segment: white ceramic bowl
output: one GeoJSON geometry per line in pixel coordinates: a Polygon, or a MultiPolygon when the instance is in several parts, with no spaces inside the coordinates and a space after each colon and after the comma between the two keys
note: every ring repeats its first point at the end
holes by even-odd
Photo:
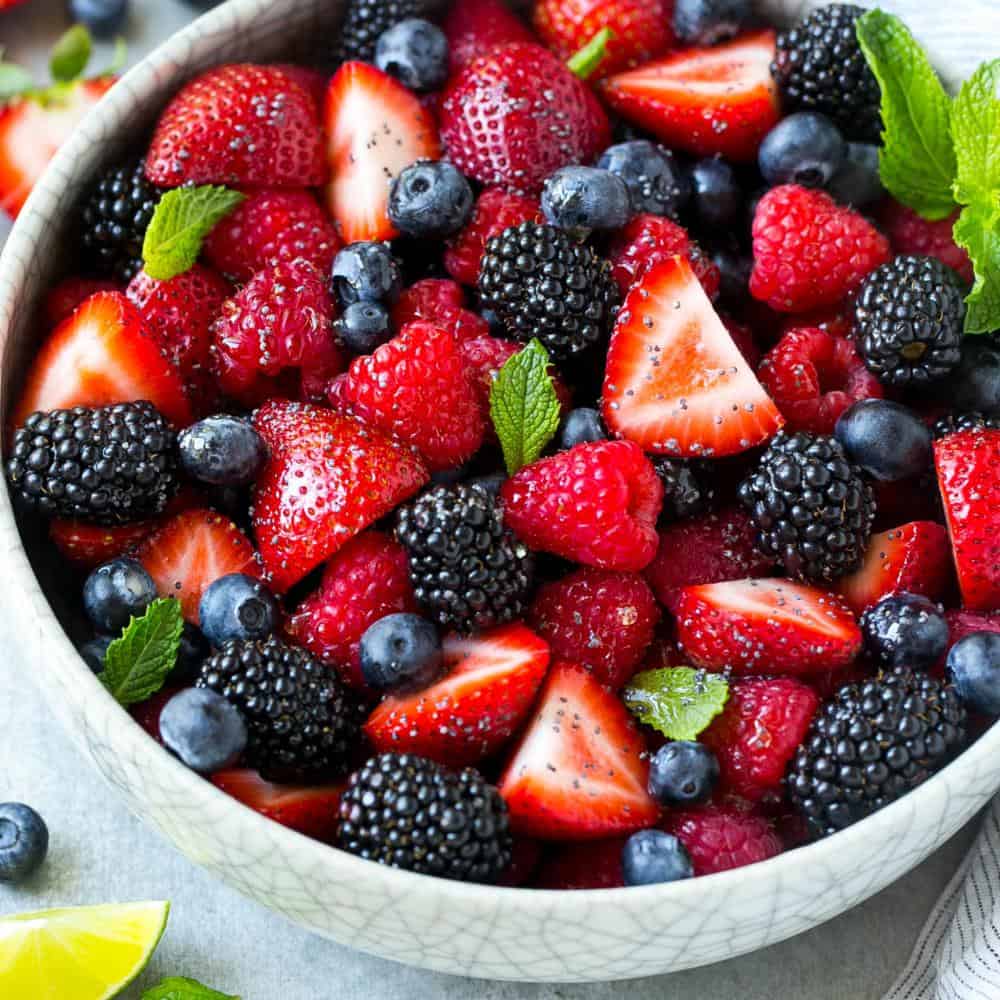
{"type": "MultiPolygon", "coordinates": [[[[36,576],[15,525],[6,491],[0,489],[0,549],[4,554],[4,610],[23,642],[25,672],[37,674],[51,704],[98,767],[132,807],[192,859],[248,895],[309,929],[382,956],[442,971],[496,979],[578,981],[638,977],[710,963],[763,947],[815,926],[865,899],[905,873],[973,816],[1000,785],[1000,726],[994,728],[933,780],[901,801],[835,837],[744,869],[666,886],[583,892],[528,891],[459,884],[380,867],[303,837],[253,813],[189,771],[151,740],[105,692],[71,645],[45,593],[59,606],[58,570],[36,576]]],[[[5,413],[37,342],[33,317],[44,288],[57,276],[69,228],[69,209],[89,179],[146,130],[167,99],[188,76],[228,60],[288,58],[298,42],[331,37],[340,5],[334,0],[231,0],[173,38],[116,86],[57,157],[22,212],[0,259],[0,405],[5,413]]],[[[896,4],[919,16],[917,26],[941,60],[948,38],[922,0],[896,4]]],[[[970,54],[956,45],[942,63],[948,76],[969,72],[970,54]]],[[[949,17],[953,41],[972,31],[970,20],[953,17],[949,17]]],[[[785,13],[815,4],[784,2],[785,13]]],[[[998,33],[980,29],[978,37],[996,39],[998,33]]]]}

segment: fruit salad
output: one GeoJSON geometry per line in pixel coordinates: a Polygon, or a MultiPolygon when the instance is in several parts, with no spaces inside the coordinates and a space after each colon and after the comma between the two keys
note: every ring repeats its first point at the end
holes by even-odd
{"type": "Polygon", "coordinates": [[[996,115],[1000,60],[985,64],[953,100],[920,46],[896,17],[834,3],[783,26],[763,23],[744,0],[541,0],[519,14],[495,0],[352,0],[328,67],[240,63],[212,67],[174,93],[134,157],[108,165],[78,203],[75,266],[48,294],[36,317],[39,347],[7,416],[5,476],[23,522],[43,522],[66,568],[62,583],[90,623],[79,654],[149,735],[205,780],[266,818],[372,862],[448,879],[565,890],[665,883],[745,866],[854,825],[928,780],[1000,714],[1000,265],[989,237],[1000,173],[984,146],[996,115]]]}

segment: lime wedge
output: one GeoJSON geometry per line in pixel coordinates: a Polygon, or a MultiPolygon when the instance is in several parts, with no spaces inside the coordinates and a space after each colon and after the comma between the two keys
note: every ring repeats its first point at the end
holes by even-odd
{"type": "Polygon", "coordinates": [[[35,1000],[106,1000],[117,995],[143,970],[157,946],[165,928],[169,911],[168,902],[141,902],[49,910],[0,918],[0,997],[21,998],[35,1000]]]}

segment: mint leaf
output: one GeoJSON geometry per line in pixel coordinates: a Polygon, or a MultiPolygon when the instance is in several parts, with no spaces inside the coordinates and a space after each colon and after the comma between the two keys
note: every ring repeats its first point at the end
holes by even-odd
{"type": "Polygon", "coordinates": [[[895,198],[929,220],[946,218],[955,208],[952,187],[956,174],[956,159],[950,131],[951,102],[923,49],[900,20],[879,10],[872,10],[856,21],[857,36],[866,58],[881,88],[881,109],[884,147],[880,152],[880,174],[884,185],[895,198]]]}
{"type": "Polygon", "coordinates": [[[964,83],[953,107],[951,129],[957,161],[957,175],[954,185],[954,195],[961,204],[969,204],[1000,190],[1000,58],[980,66],[971,78],[964,83]]]}
{"type": "Polygon", "coordinates": [[[954,227],[954,238],[957,244],[967,250],[975,268],[975,285],[966,300],[967,307],[965,329],[966,334],[987,333],[1000,328],[1000,190],[996,190],[989,199],[983,199],[965,207],[954,227]]]}
{"type": "Polygon", "coordinates": [[[180,602],[173,598],[154,600],[140,618],[133,617],[121,636],[110,643],[105,656],[105,668],[100,677],[103,684],[121,705],[126,706],[145,700],[160,690],[176,663],[183,626],[180,602]]]}
{"type": "Polygon", "coordinates": [[[197,261],[203,241],[217,223],[239,205],[246,198],[242,194],[223,187],[207,185],[193,188],[180,188],[169,191],[161,197],[145,235],[143,246],[144,267],[148,275],[157,280],[167,280],[190,269],[197,261]]]}
{"type": "Polygon", "coordinates": [[[724,708],[729,692],[727,681],[722,676],[687,667],[672,667],[644,671],[634,676],[623,692],[623,701],[640,721],[652,727],[670,740],[695,740],[724,708]]]}
{"type": "Polygon", "coordinates": [[[35,84],[31,75],[23,68],[15,64],[0,62],[0,103],[4,102],[31,91],[35,89],[35,84]]]}
{"type": "Polygon", "coordinates": [[[497,374],[490,391],[490,410],[492,421],[501,444],[508,473],[512,476],[522,467],[535,461],[558,427],[560,415],[560,406],[549,371],[549,356],[539,340],[533,338],[525,348],[508,359],[497,374]]]}
{"type": "Polygon", "coordinates": [[[205,986],[193,979],[178,977],[170,977],[143,993],[141,1000],[240,1000],[239,996],[226,994],[205,986]]]}
{"type": "Polygon", "coordinates": [[[86,28],[81,25],[75,25],[63,34],[56,43],[50,55],[50,71],[54,80],[61,83],[68,83],[77,80],[83,73],[90,59],[92,51],[91,37],[86,28]]]}

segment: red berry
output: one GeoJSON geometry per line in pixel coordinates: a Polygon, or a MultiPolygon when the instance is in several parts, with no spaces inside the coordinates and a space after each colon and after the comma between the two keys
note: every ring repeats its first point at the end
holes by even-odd
{"type": "Polygon", "coordinates": [[[46,294],[42,307],[44,322],[47,329],[53,329],[70,316],[87,299],[98,292],[109,291],[122,291],[121,287],[113,281],[103,279],[73,278],[64,279],[46,294]]]}
{"type": "Polygon", "coordinates": [[[725,315],[720,315],[720,319],[748,365],[756,369],[761,359],[761,352],[754,338],[753,331],[749,325],[740,323],[725,315]]]}
{"type": "Polygon", "coordinates": [[[466,299],[464,290],[455,282],[444,279],[424,279],[404,290],[392,311],[392,322],[397,332],[410,323],[422,320],[449,331],[459,343],[477,338],[489,336],[490,326],[483,318],[465,307],[466,299]]]}
{"type": "Polygon", "coordinates": [[[535,42],[534,38],[528,28],[509,8],[502,0],[455,0],[443,22],[443,29],[448,40],[452,75],[456,74],[475,57],[508,43],[517,42],[535,42]]]}
{"type": "Polygon", "coordinates": [[[49,536],[63,558],[80,569],[89,570],[128,553],[155,531],[159,523],[156,519],[112,526],[97,525],[76,520],[54,519],[49,524],[49,536]]]}
{"type": "Polygon", "coordinates": [[[614,837],[595,841],[557,844],[552,845],[531,883],[533,888],[559,890],[578,890],[616,888],[624,886],[622,863],[622,853],[628,837],[614,837]]]}
{"type": "Polygon", "coordinates": [[[928,221],[911,209],[889,198],[884,203],[879,216],[879,221],[891,244],[896,255],[930,256],[936,258],[956,271],[968,285],[974,280],[974,269],[967,251],[956,244],[954,238],[954,225],[959,214],[959,209],[948,217],[937,221],[928,221]]]}

